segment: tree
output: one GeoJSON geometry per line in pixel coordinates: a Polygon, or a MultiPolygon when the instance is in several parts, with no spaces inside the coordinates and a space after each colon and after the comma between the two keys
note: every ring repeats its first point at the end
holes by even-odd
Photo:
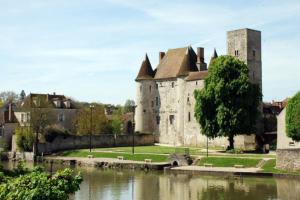
{"type": "Polygon", "coordinates": [[[11,91],[2,91],[4,92],[0,92],[0,100],[5,103],[10,102],[16,102],[18,100],[18,96],[15,92],[11,91]]]}
{"type": "Polygon", "coordinates": [[[87,107],[82,108],[76,117],[75,121],[76,129],[77,134],[82,135],[86,135],[90,134],[91,130],[91,119],[92,121],[92,134],[100,134],[105,133],[108,123],[108,121],[105,115],[104,110],[104,106],[101,104],[94,104],[93,103],[94,107],[91,112],[91,108],[87,107]],[[91,117],[91,113],[92,115],[92,120],[91,117]]]}
{"type": "Polygon", "coordinates": [[[37,200],[35,199],[44,200],[65,200],[69,199],[69,195],[75,193],[79,188],[80,184],[83,180],[81,174],[74,175],[73,170],[67,168],[63,170],[56,172],[53,176],[43,171],[43,169],[39,167],[35,167],[32,171],[22,169],[9,172],[11,176],[7,175],[5,177],[5,173],[1,172],[0,185],[0,199],[5,199],[10,200],[14,199],[19,200],[37,200]]]}
{"type": "Polygon", "coordinates": [[[123,114],[122,109],[123,108],[119,107],[117,109],[113,111],[112,119],[111,123],[112,129],[113,134],[118,135],[116,134],[120,134],[122,133],[122,129],[123,119],[122,121],[123,114]]]}
{"type": "Polygon", "coordinates": [[[204,88],[201,90],[195,90],[194,95],[196,100],[195,109],[195,116],[202,128],[202,134],[206,135],[209,138],[221,137],[222,136],[228,137],[229,143],[228,149],[234,149],[234,136],[240,134],[249,134],[254,132],[257,118],[259,114],[258,108],[262,98],[259,85],[250,83],[248,75],[248,69],[246,64],[232,56],[220,56],[212,61],[212,63],[209,69],[208,77],[206,78],[204,88]]]}
{"type": "Polygon", "coordinates": [[[129,100],[126,100],[124,107],[124,114],[131,112],[133,112],[133,108],[135,105],[135,104],[134,100],[127,99],[129,100]]]}
{"type": "Polygon", "coordinates": [[[300,141],[300,92],[299,92],[291,98],[288,102],[286,109],[286,132],[287,136],[291,138],[295,141],[300,141]]]}
{"type": "Polygon", "coordinates": [[[34,133],[33,133],[31,128],[29,127],[19,127],[15,129],[16,138],[16,142],[17,146],[20,151],[32,151],[33,146],[35,139],[34,133]]]}

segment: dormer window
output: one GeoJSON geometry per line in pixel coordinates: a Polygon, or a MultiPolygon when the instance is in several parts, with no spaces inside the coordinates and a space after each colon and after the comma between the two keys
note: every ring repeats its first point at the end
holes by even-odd
{"type": "Polygon", "coordinates": [[[70,100],[66,100],[64,103],[66,108],[70,108],[71,107],[71,103],[70,100]]]}
{"type": "Polygon", "coordinates": [[[61,108],[61,101],[59,100],[55,100],[54,103],[57,108],[61,108]]]}

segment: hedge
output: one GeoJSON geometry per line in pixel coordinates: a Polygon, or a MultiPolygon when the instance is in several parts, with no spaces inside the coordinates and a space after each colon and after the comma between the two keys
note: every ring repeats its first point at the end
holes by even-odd
{"type": "Polygon", "coordinates": [[[286,112],[286,130],[287,136],[291,138],[295,141],[300,141],[300,92],[299,92],[289,100],[287,105],[286,112]]]}

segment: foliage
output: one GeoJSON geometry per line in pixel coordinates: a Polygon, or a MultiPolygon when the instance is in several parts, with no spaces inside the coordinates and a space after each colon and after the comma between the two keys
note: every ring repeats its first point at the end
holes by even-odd
{"type": "Polygon", "coordinates": [[[50,143],[54,141],[54,139],[58,136],[66,136],[70,134],[68,131],[57,126],[53,125],[54,126],[50,126],[46,128],[45,132],[44,137],[46,141],[46,142],[50,142],[50,143]]]}
{"type": "Polygon", "coordinates": [[[127,99],[129,100],[126,100],[124,107],[124,112],[125,114],[131,112],[133,112],[133,108],[135,105],[135,104],[134,100],[133,100],[127,99]]]}
{"type": "Polygon", "coordinates": [[[286,109],[286,130],[287,136],[291,138],[295,141],[300,141],[300,93],[299,91],[296,95],[289,100],[286,109]]]}
{"type": "Polygon", "coordinates": [[[0,99],[0,108],[4,106],[4,102],[0,99]]]}
{"type": "Polygon", "coordinates": [[[117,107],[117,109],[113,111],[112,119],[111,121],[112,133],[115,134],[121,134],[122,132],[123,118],[122,120],[123,114],[122,107],[117,107]]]}
{"type": "Polygon", "coordinates": [[[33,150],[33,146],[35,138],[34,134],[30,128],[28,127],[19,127],[15,129],[16,138],[16,142],[17,146],[20,151],[31,151],[33,150]]]}
{"type": "Polygon", "coordinates": [[[248,69],[246,64],[239,60],[231,56],[220,56],[214,60],[209,69],[208,77],[206,78],[204,87],[201,91],[197,90],[194,93],[196,101],[195,108],[195,116],[202,128],[202,134],[203,134],[210,138],[225,136],[229,138],[230,145],[229,149],[234,148],[234,142],[233,137],[238,134],[245,134],[253,132],[257,117],[259,116],[258,106],[261,100],[261,93],[258,85],[250,83],[248,75],[248,69]]]}
{"type": "Polygon", "coordinates": [[[12,91],[2,91],[4,92],[0,92],[0,101],[4,102],[2,103],[12,102],[16,102],[19,97],[17,96],[19,95],[12,91]]]}
{"type": "Polygon", "coordinates": [[[92,134],[104,134],[108,127],[108,123],[109,123],[105,115],[104,110],[104,106],[100,104],[96,104],[95,103],[94,108],[82,108],[76,117],[75,122],[76,130],[77,134],[82,135],[88,135],[92,130],[92,134]],[[92,124],[93,126],[91,128],[91,121],[92,119],[92,124]]]}
{"type": "Polygon", "coordinates": [[[65,200],[69,199],[69,195],[79,190],[79,186],[82,181],[82,175],[78,174],[74,176],[72,170],[67,168],[61,171],[56,172],[53,176],[49,176],[49,174],[43,171],[43,169],[39,167],[35,167],[32,171],[26,171],[26,173],[19,173],[18,176],[12,176],[14,177],[6,176],[6,178],[2,172],[0,175],[0,180],[2,180],[0,187],[0,199],[11,200],[15,199],[18,200],[65,200]]]}
{"type": "Polygon", "coordinates": [[[204,163],[214,164],[212,165],[215,167],[234,167],[234,165],[242,165],[245,167],[256,167],[257,165],[261,160],[262,159],[254,158],[241,158],[223,157],[203,157],[198,164],[200,165],[204,165],[204,163]]]}

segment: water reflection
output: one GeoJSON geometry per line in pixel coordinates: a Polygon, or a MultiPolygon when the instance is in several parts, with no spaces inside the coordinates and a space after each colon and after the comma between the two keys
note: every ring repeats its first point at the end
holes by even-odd
{"type": "Polygon", "coordinates": [[[84,177],[84,181],[81,185],[81,189],[71,199],[78,200],[156,200],[160,199],[165,200],[216,200],[220,199],[227,200],[271,200],[275,199],[286,200],[300,200],[300,181],[295,179],[285,179],[245,177],[236,179],[213,176],[207,176],[180,174],[157,172],[148,172],[128,170],[107,170],[91,168],[81,168],[76,170],[81,171],[84,177]]]}
{"type": "Polygon", "coordinates": [[[108,170],[82,169],[85,181],[82,184],[81,190],[76,193],[74,199],[78,200],[85,199],[90,199],[94,200],[99,199],[130,200],[128,199],[141,200],[155,200],[159,199],[186,200],[210,200],[223,199],[238,200],[243,199],[247,200],[296,199],[300,199],[297,191],[300,191],[300,184],[299,180],[266,178],[245,178],[237,179],[218,177],[181,174],[166,174],[157,172],[125,171],[127,170],[120,171],[108,170]],[[290,192],[286,191],[293,190],[290,192]]]}

